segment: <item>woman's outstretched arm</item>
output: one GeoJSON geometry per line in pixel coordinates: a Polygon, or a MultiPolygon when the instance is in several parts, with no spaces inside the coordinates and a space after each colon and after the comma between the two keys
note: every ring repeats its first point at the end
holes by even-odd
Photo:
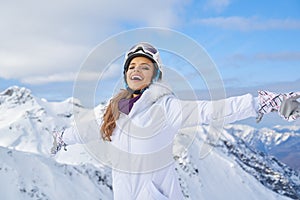
{"type": "Polygon", "coordinates": [[[166,110],[168,117],[167,117],[171,123],[176,125],[182,128],[191,127],[202,124],[210,124],[217,121],[223,121],[223,123],[231,123],[240,120],[248,118],[257,116],[257,112],[258,108],[257,99],[250,94],[240,96],[227,98],[226,99],[211,101],[190,101],[180,100],[174,97],[170,97],[166,103],[166,110]]]}
{"type": "Polygon", "coordinates": [[[282,118],[290,121],[294,120],[300,116],[300,103],[296,99],[300,97],[300,93],[292,93],[278,94],[259,91],[258,97],[255,97],[250,94],[246,94],[241,96],[230,97],[225,99],[213,101],[183,101],[173,97],[169,98],[166,103],[166,107],[168,118],[171,122],[176,124],[183,128],[190,127],[202,124],[210,124],[214,122],[220,122],[226,124],[252,117],[256,117],[257,123],[262,119],[263,115],[276,111],[282,118]]]}
{"type": "Polygon", "coordinates": [[[53,146],[51,149],[51,154],[55,154],[63,148],[66,150],[67,145],[80,144],[84,144],[101,139],[100,132],[101,117],[100,114],[102,112],[97,109],[94,109],[89,111],[85,113],[77,114],[74,116],[74,120],[72,126],[60,131],[57,131],[53,132],[53,146]]]}

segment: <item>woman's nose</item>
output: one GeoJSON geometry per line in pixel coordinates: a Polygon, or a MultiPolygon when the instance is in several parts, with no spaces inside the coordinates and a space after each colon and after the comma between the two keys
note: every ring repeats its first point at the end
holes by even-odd
{"type": "Polygon", "coordinates": [[[134,71],[138,71],[139,73],[140,69],[140,66],[138,66],[134,68],[134,71]]]}

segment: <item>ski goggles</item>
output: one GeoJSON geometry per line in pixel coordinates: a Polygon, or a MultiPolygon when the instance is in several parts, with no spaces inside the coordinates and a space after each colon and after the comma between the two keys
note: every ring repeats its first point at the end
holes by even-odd
{"type": "Polygon", "coordinates": [[[142,52],[143,50],[143,52],[148,54],[154,58],[155,58],[158,53],[158,50],[151,45],[147,43],[143,42],[141,43],[140,43],[130,48],[130,49],[127,54],[128,57],[133,54],[141,50],[142,52]]]}
{"type": "Polygon", "coordinates": [[[136,55],[143,55],[153,60],[156,64],[159,70],[161,70],[161,63],[159,53],[157,49],[150,44],[145,42],[142,42],[130,48],[125,57],[125,64],[124,66],[126,71],[129,64],[128,61],[130,61],[132,57],[133,57],[136,55]]]}

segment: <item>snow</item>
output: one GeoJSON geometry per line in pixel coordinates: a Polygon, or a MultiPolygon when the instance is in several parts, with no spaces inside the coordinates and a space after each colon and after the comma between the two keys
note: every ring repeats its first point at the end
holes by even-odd
{"type": "MultiPolygon", "coordinates": [[[[15,200],[20,199],[24,200],[29,199],[99,199],[100,196],[104,199],[112,199],[112,194],[110,189],[111,185],[108,185],[97,183],[97,176],[90,176],[89,171],[95,172],[98,170],[93,166],[86,165],[76,166],[59,164],[55,162],[56,161],[43,156],[19,151],[11,150],[1,147],[0,150],[1,167],[0,168],[1,180],[0,195],[1,199],[11,199],[15,200]]],[[[98,171],[104,177],[106,176],[105,172],[98,171]]]]}
{"type": "MultiPolygon", "coordinates": [[[[40,99],[31,94],[31,90],[14,86],[0,93],[0,174],[1,180],[0,199],[16,200],[39,199],[90,199],[112,199],[112,190],[111,169],[94,160],[85,149],[83,145],[78,144],[69,146],[67,151],[61,151],[55,156],[50,156],[50,149],[52,145],[52,131],[60,130],[71,125],[73,121],[73,112],[85,113],[91,110],[83,108],[78,100],[70,98],[62,102],[50,102],[45,99],[40,99]]],[[[205,144],[208,130],[206,126],[181,130],[174,143],[174,156],[182,190],[187,199],[211,199],[215,200],[232,199],[251,200],[255,199],[266,200],[287,200],[300,198],[300,181],[298,173],[272,157],[268,157],[256,149],[252,149],[249,145],[258,146],[258,143],[274,150],[277,145],[293,141],[298,141],[300,127],[274,127],[274,130],[270,129],[258,130],[253,127],[235,124],[226,126],[219,141],[215,145],[205,144]],[[202,154],[205,150],[209,150],[206,154],[202,154]],[[188,149],[186,144],[191,144],[188,149]]],[[[100,104],[98,109],[104,108],[100,104]]]]}
{"type": "MultiPolygon", "coordinates": [[[[186,159],[178,158],[179,165],[178,169],[182,178],[186,181],[187,185],[186,186],[190,192],[186,195],[191,199],[241,199],[245,200],[256,199],[266,200],[275,199],[289,199],[269,190],[268,188],[262,186],[253,176],[253,175],[244,171],[235,160],[236,158],[228,155],[228,152],[225,152],[217,147],[212,149],[212,150],[207,156],[202,159],[199,158],[199,152],[201,148],[201,145],[192,145],[188,153],[183,157],[189,157],[186,159]]],[[[185,134],[189,131],[193,131],[193,129],[186,130],[185,134]]],[[[299,179],[299,176],[295,177],[299,179]]]]}

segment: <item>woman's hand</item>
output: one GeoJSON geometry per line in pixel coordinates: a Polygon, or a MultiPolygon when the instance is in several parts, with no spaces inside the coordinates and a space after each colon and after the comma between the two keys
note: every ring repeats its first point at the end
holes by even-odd
{"type": "Polygon", "coordinates": [[[282,94],[277,94],[272,92],[266,91],[258,91],[259,97],[258,95],[259,107],[257,119],[257,123],[261,121],[263,115],[272,112],[278,112],[279,115],[286,120],[291,121],[295,120],[296,118],[300,117],[300,109],[299,104],[300,104],[297,100],[300,96],[300,92],[294,93],[294,92],[282,94]]]}
{"type": "Polygon", "coordinates": [[[300,118],[300,102],[297,101],[298,98],[300,98],[300,94],[296,94],[295,96],[292,96],[288,98],[284,97],[280,107],[279,111],[282,117],[289,121],[291,121],[297,119],[299,116],[300,118]]]}
{"type": "Polygon", "coordinates": [[[51,149],[51,154],[54,155],[59,151],[60,151],[62,147],[63,147],[65,151],[67,151],[66,147],[67,145],[63,140],[62,138],[64,133],[64,131],[60,132],[61,131],[55,131],[53,134],[53,145],[51,149]]]}

